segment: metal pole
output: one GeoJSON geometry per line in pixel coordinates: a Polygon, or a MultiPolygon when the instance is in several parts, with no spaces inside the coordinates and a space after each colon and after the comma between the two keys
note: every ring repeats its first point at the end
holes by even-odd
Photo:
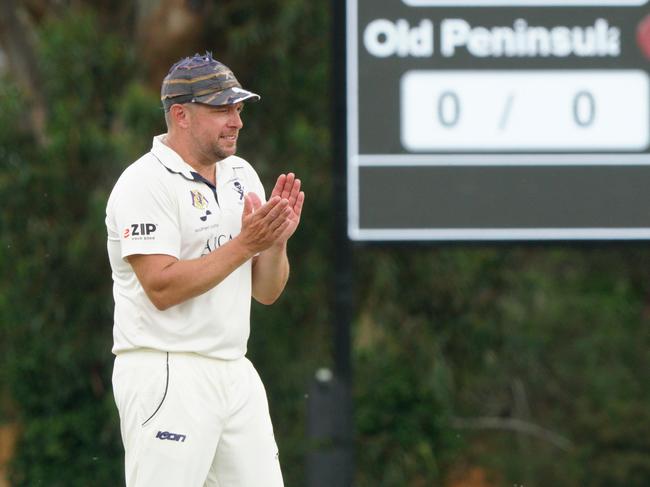
{"type": "Polygon", "coordinates": [[[312,487],[350,487],[353,480],[353,413],[351,391],[352,376],[350,326],[353,303],[351,246],[347,236],[346,179],[347,164],[346,139],[346,90],[345,67],[346,52],[345,39],[345,0],[331,0],[332,24],[331,32],[332,42],[332,84],[331,91],[332,109],[333,197],[334,220],[332,297],[334,371],[319,369],[310,387],[307,419],[310,450],[307,460],[307,486],[312,487]]]}

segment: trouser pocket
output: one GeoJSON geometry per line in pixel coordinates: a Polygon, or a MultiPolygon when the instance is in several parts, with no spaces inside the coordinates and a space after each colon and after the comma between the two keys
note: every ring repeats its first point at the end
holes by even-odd
{"type": "Polygon", "coordinates": [[[132,418],[128,422],[132,425],[146,426],[151,423],[163,407],[168,393],[170,380],[169,367],[169,357],[167,352],[139,351],[122,354],[116,358],[113,376],[113,384],[115,399],[120,415],[123,419],[132,418]]]}

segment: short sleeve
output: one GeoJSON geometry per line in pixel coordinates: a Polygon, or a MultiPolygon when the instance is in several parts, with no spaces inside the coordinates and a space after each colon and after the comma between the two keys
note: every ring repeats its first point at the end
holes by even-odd
{"type": "Polygon", "coordinates": [[[149,174],[142,174],[141,171],[134,170],[123,174],[110,197],[108,207],[108,216],[111,220],[120,242],[120,252],[122,258],[136,254],[164,254],[179,258],[181,247],[181,239],[178,204],[173,191],[160,177],[153,177],[149,174]]]}

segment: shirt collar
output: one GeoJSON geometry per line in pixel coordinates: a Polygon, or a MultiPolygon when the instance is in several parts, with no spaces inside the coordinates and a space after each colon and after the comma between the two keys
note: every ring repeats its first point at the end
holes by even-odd
{"type": "Polygon", "coordinates": [[[194,172],[193,168],[183,160],[181,156],[171,148],[164,143],[165,133],[154,137],[151,150],[152,154],[170,171],[177,174],[180,174],[186,178],[191,180],[195,179],[193,174],[194,172]]]}

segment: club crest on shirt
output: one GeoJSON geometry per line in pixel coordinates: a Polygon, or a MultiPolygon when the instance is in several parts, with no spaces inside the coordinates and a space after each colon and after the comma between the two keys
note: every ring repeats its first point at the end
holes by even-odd
{"type": "Polygon", "coordinates": [[[245,189],[243,185],[240,181],[236,180],[233,183],[233,187],[234,191],[238,193],[240,202],[243,198],[245,193],[245,189]]]}
{"type": "Polygon", "coordinates": [[[196,208],[200,209],[202,210],[207,208],[208,204],[208,200],[197,190],[191,190],[192,205],[196,208]]]}

